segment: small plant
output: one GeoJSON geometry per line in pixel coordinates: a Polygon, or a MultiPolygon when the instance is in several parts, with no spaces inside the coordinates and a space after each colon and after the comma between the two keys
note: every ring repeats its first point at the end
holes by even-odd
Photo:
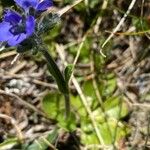
{"type": "Polygon", "coordinates": [[[59,15],[50,13],[44,16],[40,20],[38,19],[42,14],[45,11],[49,8],[52,7],[53,3],[51,0],[45,0],[41,1],[37,0],[15,0],[16,4],[19,6],[21,14],[15,11],[10,9],[6,9],[4,12],[3,20],[0,24],[0,34],[4,36],[0,36],[0,42],[4,42],[3,43],[2,45],[9,46],[14,46],[18,49],[17,50],[18,53],[22,53],[28,50],[29,50],[42,53],[46,60],[48,65],[48,68],[50,72],[55,79],[57,83],[59,90],[61,91],[65,98],[66,106],[66,116],[69,115],[69,92],[67,83],[65,79],[65,78],[48,52],[48,48],[47,47],[44,43],[40,35],[46,32],[54,26],[59,20],[59,15]]]}
{"type": "MultiPolygon", "coordinates": [[[[14,0],[16,5],[18,6],[18,10],[14,10],[8,8],[4,10],[4,14],[0,26],[0,39],[1,45],[6,47],[14,47],[18,53],[32,52],[29,54],[35,54],[40,53],[46,60],[49,71],[56,81],[59,91],[51,91],[45,94],[45,84],[44,87],[44,96],[33,96],[35,105],[40,103],[41,112],[42,116],[32,116],[30,125],[30,118],[27,113],[27,119],[29,118],[27,129],[27,132],[30,127],[36,128],[36,123],[45,126],[39,131],[34,130],[36,136],[38,131],[41,133],[37,136],[27,139],[26,136],[22,138],[9,138],[0,143],[0,149],[7,149],[7,147],[19,148],[25,150],[36,150],[57,149],[62,144],[73,147],[77,145],[76,149],[79,149],[79,147],[91,150],[96,149],[116,149],[120,146],[124,145],[124,138],[131,132],[124,120],[129,116],[129,106],[124,99],[124,95],[117,89],[117,85],[116,74],[107,69],[106,65],[110,60],[108,58],[113,46],[113,42],[111,39],[109,44],[104,49],[105,53],[108,57],[106,58],[98,54],[101,46],[105,39],[105,37],[102,32],[99,39],[99,33],[96,32],[104,29],[103,24],[101,30],[100,27],[101,17],[106,14],[104,10],[99,11],[98,6],[102,4],[99,0],[89,1],[85,1],[78,7],[74,8],[78,4],[84,0],[75,0],[73,4],[66,7],[56,13],[52,12],[53,8],[53,4],[52,0],[14,0]],[[57,65],[51,56],[53,51],[49,52],[49,46],[50,46],[52,51],[55,45],[60,58],[66,67],[62,73],[57,65]],[[57,26],[58,28],[53,28],[60,22],[61,13],[74,7],[69,17],[67,15],[64,26],[57,26]],[[61,34],[66,37],[66,42],[64,39],[59,43],[59,38],[55,40],[55,36],[60,35],[60,31],[61,27],[65,30],[61,34]],[[43,34],[48,33],[53,27],[49,37],[47,36],[43,39],[43,34]],[[82,32],[78,33],[78,25],[80,25],[82,32]],[[72,89],[70,91],[68,84],[72,75],[70,88],[72,89]],[[51,45],[48,45],[49,40],[53,39],[51,45]],[[22,139],[26,140],[24,143],[20,143],[22,139]],[[32,123],[32,118],[35,118],[35,122],[32,123]],[[64,56],[61,51],[65,50],[64,56]],[[72,76],[73,69],[76,70],[72,76]],[[69,30],[71,30],[71,35],[69,35],[69,30]],[[80,47],[76,47],[78,43],[80,47]],[[65,56],[67,56],[67,60],[65,60],[65,56]],[[52,124],[48,123],[52,120],[52,124]],[[72,41],[72,36],[75,36],[72,41]],[[69,18],[72,15],[71,19],[69,18]]],[[[60,5],[61,6],[72,3],[72,0],[59,1],[60,5]]],[[[103,18],[105,28],[108,28],[103,18]]],[[[41,77],[45,79],[45,77],[42,73],[41,77]]],[[[43,91],[43,85],[41,89],[38,91],[43,91]]],[[[36,64],[37,69],[41,68],[36,64]]],[[[22,128],[18,131],[25,131],[22,128]]],[[[112,15],[105,15],[108,17],[112,15]]]]}

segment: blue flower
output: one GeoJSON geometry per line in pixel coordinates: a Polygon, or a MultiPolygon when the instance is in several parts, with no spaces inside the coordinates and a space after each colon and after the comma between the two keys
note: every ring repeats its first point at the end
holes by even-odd
{"type": "Polygon", "coordinates": [[[26,11],[27,11],[31,8],[33,8],[37,11],[45,11],[46,10],[53,5],[53,4],[52,0],[14,0],[18,5],[26,11]]]}
{"type": "Polygon", "coordinates": [[[35,30],[35,20],[33,16],[26,16],[28,17],[22,16],[16,12],[12,10],[6,10],[4,16],[3,20],[0,24],[0,42],[7,42],[9,46],[13,46],[17,45],[26,39],[30,36],[32,35],[35,30]]]}

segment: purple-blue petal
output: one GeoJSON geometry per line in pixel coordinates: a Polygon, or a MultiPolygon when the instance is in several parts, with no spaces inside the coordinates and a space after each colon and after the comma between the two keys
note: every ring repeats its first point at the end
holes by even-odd
{"type": "Polygon", "coordinates": [[[16,12],[12,10],[7,9],[6,11],[5,9],[4,20],[6,22],[8,22],[14,25],[18,23],[19,23],[22,18],[23,17],[19,16],[21,15],[16,12]]]}
{"type": "Polygon", "coordinates": [[[27,35],[23,33],[20,34],[15,36],[13,36],[9,39],[8,40],[7,42],[9,46],[15,46],[22,42],[23,41],[27,38],[27,35]]]}
{"type": "Polygon", "coordinates": [[[53,6],[53,4],[52,0],[44,0],[40,2],[37,6],[36,10],[43,11],[47,9],[52,6],[53,6]]]}
{"type": "Polygon", "coordinates": [[[27,36],[28,36],[32,35],[35,29],[35,20],[33,16],[28,16],[26,20],[26,30],[27,36]]]}
{"type": "Polygon", "coordinates": [[[21,34],[11,36],[7,41],[9,46],[16,46],[17,45],[26,39],[33,34],[33,33],[35,29],[35,20],[33,16],[28,16],[26,20],[26,33],[19,33],[21,34]]]}
{"type": "Polygon", "coordinates": [[[0,23],[0,42],[7,41],[11,36],[12,38],[12,35],[9,31],[11,27],[10,25],[11,24],[7,22],[4,22],[0,23]]]}
{"type": "Polygon", "coordinates": [[[35,8],[38,4],[39,2],[39,0],[14,0],[20,7],[26,10],[30,8],[31,7],[35,8]]]}

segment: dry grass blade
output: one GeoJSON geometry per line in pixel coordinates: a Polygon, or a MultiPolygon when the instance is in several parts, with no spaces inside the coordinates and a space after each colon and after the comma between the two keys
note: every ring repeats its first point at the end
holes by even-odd
{"type": "Polygon", "coordinates": [[[20,129],[17,124],[16,120],[13,118],[5,114],[0,114],[0,118],[2,118],[10,121],[11,123],[14,127],[16,129],[19,141],[22,142],[24,138],[23,139],[23,135],[20,129]]]}
{"type": "Polygon", "coordinates": [[[18,102],[19,102],[25,106],[25,107],[29,108],[34,111],[43,116],[46,117],[44,113],[31,104],[25,101],[15,94],[11,93],[7,93],[6,91],[2,90],[0,90],[0,94],[6,95],[14,98],[18,100],[18,102]]]}
{"type": "Polygon", "coordinates": [[[74,7],[83,1],[84,0],[79,0],[75,1],[72,5],[69,5],[58,11],[57,13],[60,17],[74,7]]]}
{"type": "Polygon", "coordinates": [[[104,146],[105,146],[102,136],[98,128],[94,118],[91,110],[88,104],[88,102],[85,96],[80,87],[80,86],[74,76],[72,76],[72,81],[74,85],[75,86],[77,91],[78,91],[79,94],[83,104],[90,118],[96,134],[101,145],[104,146]]]}
{"type": "Polygon", "coordinates": [[[102,50],[104,47],[114,35],[120,28],[124,22],[126,18],[132,9],[136,1],[137,0],[132,0],[128,8],[128,9],[121,20],[120,21],[119,23],[115,28],[111,34],[105,41],[102,45],[101,47],[102,49],[100,51],[101,54],[106,57],[103,53],[102,50]]]}
{"type": "Polygon", "coordinates": [[[16,52],[14,51],[8,51],[10,52],[6,52],[2,54],[0,54],[0,59],[4,59],[11,56],[16,55],[16,52]]]}

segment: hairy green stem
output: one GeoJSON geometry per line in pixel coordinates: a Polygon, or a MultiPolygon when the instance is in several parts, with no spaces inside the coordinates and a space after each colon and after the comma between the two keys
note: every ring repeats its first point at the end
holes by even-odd
{"type": "Polygon", "coordinates": [[[55,62],[51,56],[48,52],[47,48],[45,46],[41,46],[39,47],[38,47],[40,51],[41,51],[47,62],[48,66],[48,68],[50,72],[55,79],[57,83],[59,89],[62,94],[64,95],[65,99],[65,104],[66,110],[65,114],[66,118],[68,118],[70,113],[70,102],[69,91],[67,82],[65,80],[63,75],[59,69],[55,62]]]}

